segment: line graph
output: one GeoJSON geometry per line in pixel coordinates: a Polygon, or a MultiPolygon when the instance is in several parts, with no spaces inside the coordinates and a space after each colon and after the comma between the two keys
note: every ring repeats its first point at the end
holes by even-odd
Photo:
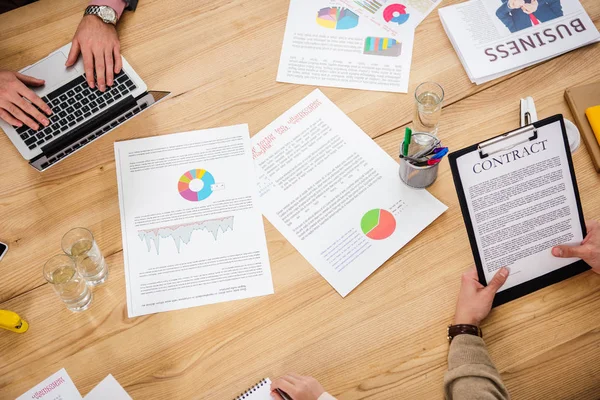
{"type": "Polygon", "coordinates": [[[181,249],[181,243],[189,244],[192,238],[192,232],[197,231],[206,230],[212,234],[215,241],[219,239],[219,231],[223,234],[229,230],[233,231],[234,216],[220,218],[193,222],[193,223],[182,224],[138,231],[138,235],[141,240],[146,243],[148,252],[151,252],[153,242],[157,255],[160,255],[160,239],[172,238],[179,254],[181,249]]]}

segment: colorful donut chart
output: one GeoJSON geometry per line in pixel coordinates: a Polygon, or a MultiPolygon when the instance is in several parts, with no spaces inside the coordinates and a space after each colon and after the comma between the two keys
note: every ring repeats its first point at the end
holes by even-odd
{"type": "Polygon", "coordinates": [[[185,199],[194,202],[201,201],[209,197],[213,193],[211,186],[215,184],[214,176],[209,172],[203,169],[192,169],[181,176],[178,183],[178,188],[180,195],[185,199]],[[190,183],[195,179],[200,179],[204,184],[201,190],[195,191],[190,188],[190,183]]]}
{"type": "Polygon", "coordinates": [[[408,21],[410,15],[406,11],[406,6],[402,4],[392,4],[384,9],[383,14],[384,20],[387,22],[392,22],[396,23],[400,25],[408,21]]]}

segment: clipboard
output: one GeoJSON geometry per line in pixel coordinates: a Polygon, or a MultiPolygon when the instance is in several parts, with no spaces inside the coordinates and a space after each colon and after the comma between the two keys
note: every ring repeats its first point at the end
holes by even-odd
{"type": "MultiPolygon", "coordinates": [[[[485,141],[454,152],[449,155],[449,161],[463,217],[476,266],[480,283],[487,287],[487,282],[482,259],[478,245],[472,216],[468,206],[467,201],[458,163],[458,158],[477,151],[480,160],[489,160],[497,153],[510,150],[520,145],[526,145],[538,139],[540,128],[559,122],[562,133],[563,144],[577,209],[578,218],[581,228],[581,238],[586,236],[586,231],[579,193],[563,116],[558,114],[485,141]]],[[[496,295],[493,303],[493,307],[503,304],[569,278],[590,269],[590,268],[583,260],[579,260],[504,290],[499,291],[496,295]]]]}

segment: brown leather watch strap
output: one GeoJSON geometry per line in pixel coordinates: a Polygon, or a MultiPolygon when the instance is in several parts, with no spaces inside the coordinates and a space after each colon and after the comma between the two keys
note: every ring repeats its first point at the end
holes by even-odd
{"type": "Polygon", "coordinates": [[[456,325],[449,325],[447,331],[447,338],[450,343],[453,339],[455,337],[462,334],[467,334],[476,336],[483,337],[481,329],[478,326],[465,324],[460,324],[456,325]]]}

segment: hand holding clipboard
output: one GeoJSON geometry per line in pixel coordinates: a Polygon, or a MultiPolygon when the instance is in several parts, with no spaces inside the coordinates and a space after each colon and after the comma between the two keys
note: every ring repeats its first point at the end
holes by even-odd
{"type": "Polygon", "coordinates": [[[588,269],[589,265],[577,258],[562,259],[554,257],[550,250],[555,246],[565,244],[580,244],[585,235],[585,225],[564,122],[562,115],[557,115],[450,154],[450,163],[480,282],[485,285],[501,267],[508,266],[511,270],[511,275],[495,297],[494,305],[499,305],[575,275],[588,269]]]}

